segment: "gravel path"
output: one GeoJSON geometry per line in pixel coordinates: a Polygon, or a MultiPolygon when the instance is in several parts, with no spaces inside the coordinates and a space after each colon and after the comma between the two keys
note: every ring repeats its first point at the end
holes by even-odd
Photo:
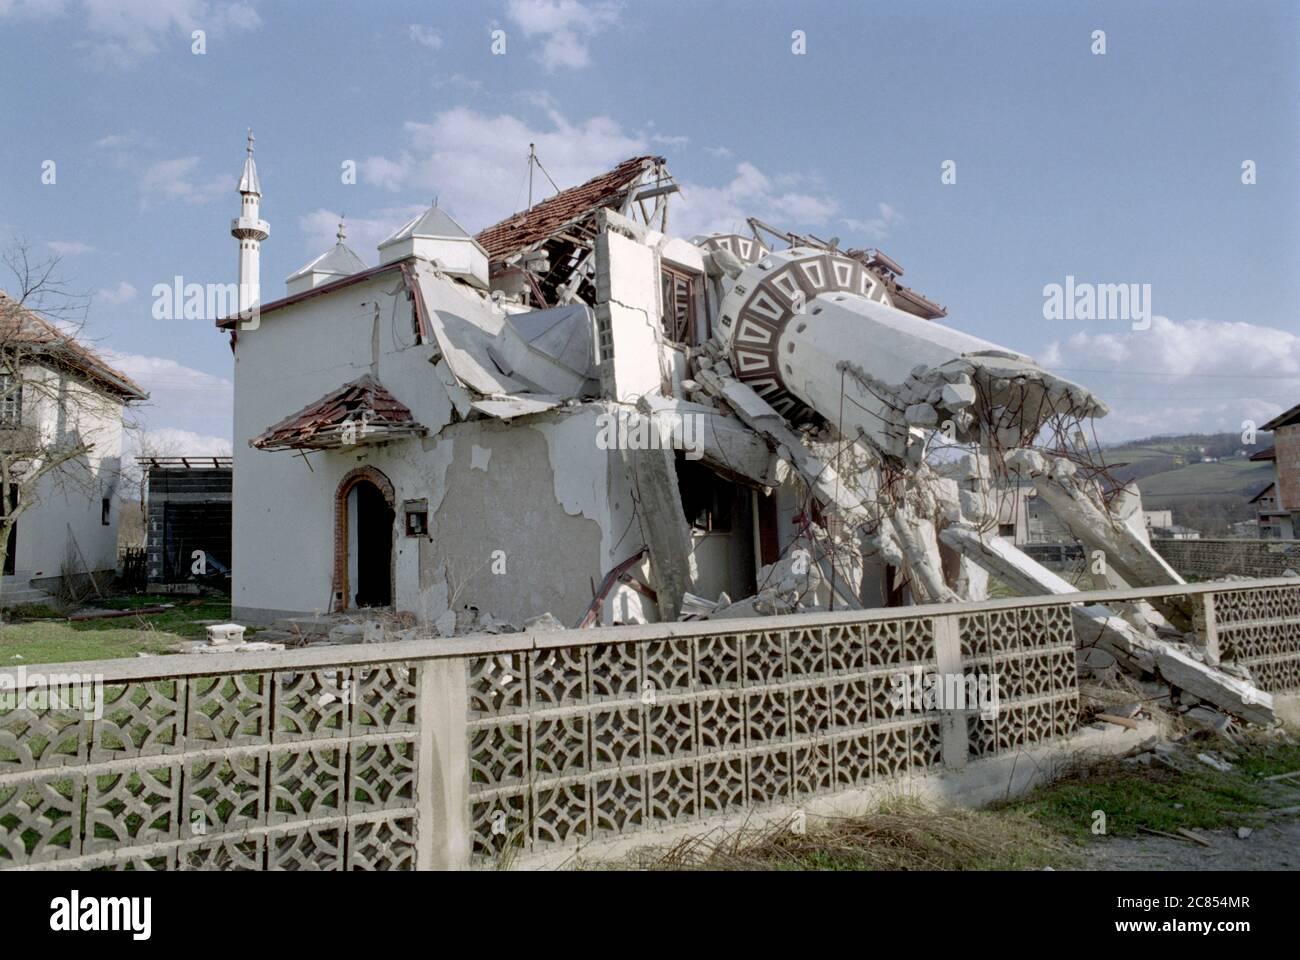
{"type": "Polygon", "coordinates": [[[1092,870],[1300,870],[1300,819],[1289,819],[1266,826],[1257,826],[1247,838],[1239,839],[1236,827],[1213,831],[1195,831],[1213,846],[1205,847],[1193,842],[1148,835],[1132,838],[1098,838],[1083,849],[1084,868],[1092,870]]]}

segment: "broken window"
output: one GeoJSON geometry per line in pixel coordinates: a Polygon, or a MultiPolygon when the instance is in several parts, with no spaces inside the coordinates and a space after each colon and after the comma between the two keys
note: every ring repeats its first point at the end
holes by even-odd
{"type": "Polygon", "coordinates": [[[661,320],[664,333],[670,340],[690,344],[696,343],[695,279],[692,275],[663,266],[661,275],[663,288],[663,311],[661,320]]]}
{"type": "Polygon", "coordinates": [[[736,510],[736,488],[734,484],[725,480],[698,461],[688,460],[679,455],[677,462],[677,474],[680,494],[685,517],[695,531],[711,533],[727,533],[732,532],[736,510]]]}

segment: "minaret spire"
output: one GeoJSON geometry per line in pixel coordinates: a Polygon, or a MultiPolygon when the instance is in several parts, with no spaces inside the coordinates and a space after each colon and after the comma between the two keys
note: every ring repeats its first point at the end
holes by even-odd
{"type": "Polygon", "coordinates": [[[249,317],[260,302],[260,243],[269,237],[269,224],[260,218],[260,184],[253,155],[254,149],[254,136],[250,127],[247,136],[246,157],[238,189],[241,196],[241,215],[232,221],[231,233],[239,242],[239,310],[242,317],[249,317]]]}

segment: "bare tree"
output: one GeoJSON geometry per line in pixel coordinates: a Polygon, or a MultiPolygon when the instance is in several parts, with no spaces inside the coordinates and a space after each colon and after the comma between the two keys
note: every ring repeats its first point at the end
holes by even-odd
{"type": "Polygon", "coordinates": [[[27,243],[16,239],[0,255],[8,274],[0,284],[0,322],[0,569],[7,558],[10,534],[20,517],[38,502],[43,491],[72,488],[89,497],[93,490],[116,485],[117,463],[93,462],[92,455],[104,424],[112,424],[116,406],[126,400],[144,396],[137,386],[103,363],[78,341],[91,298],[73,290],[59,271],[61,257],[36,257],[27,243]]]}

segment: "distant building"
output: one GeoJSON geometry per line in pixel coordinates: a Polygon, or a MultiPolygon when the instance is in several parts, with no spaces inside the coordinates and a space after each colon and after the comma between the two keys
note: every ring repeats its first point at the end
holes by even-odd
{"type": "Polygon", "coordinates": [[[124,410],[129,404],[148,399],[144,390],[121,371],[4,292],[0,291],[0,446],[11,472],[2,483],[10,499],[0,509],[13,509],[19,516],[10,528],[3,566],[4,603],[40,599],[43,591],[60,589],[66,576],[111,577],[117,562],[117,512],[115,498],[120,478],[124,410]],[[49,472],[38,472],[34,461],[79,444],[85,451],[49,472]]]}
{"type": "Polygon", "coordinates": [[[1171,525],[1163,527],[1151,527],[1150,532],[1153,537],[1161,539],[1189,540],[1200,539],[1201,535],[1199,530],[1193,528],[1177,525],[1171,525]]]}
{"type": "Polygon", "coordinates": [[[1300,524],[1300,403],[1258,428],[1262,432],[1271,431],[1274,436],[1274,446],[1251,457],[1253,461],[1273,461],[1275,477],[1273,482],[1252,499],[1257,508],[1261,538],[1293,539],[1300,524]]]}
{"type": "Polygon", "coordinates": [[[1161,510],[1144,510],[1144,516],[1146,528],[1150,531],[1156,528],[1168,528],[1174,526],[1172,511],[1168,509],[1161,510]]]}
{"type": "Polygon", "coordinates": [[[228,589],[232,550],[232,461],[230,457],[139,457],[147,476],[147,578],[151,589],[173,590],[179,585],[204,584],[228,589]]]}
{"type": "Polygon", "coordinates": [[[1235,522],[1230,525],[1230,536],[1236,538],[1256,539],[1261,537],[1260,526],[1258,520],[1248,520],[1235,522]]]}

